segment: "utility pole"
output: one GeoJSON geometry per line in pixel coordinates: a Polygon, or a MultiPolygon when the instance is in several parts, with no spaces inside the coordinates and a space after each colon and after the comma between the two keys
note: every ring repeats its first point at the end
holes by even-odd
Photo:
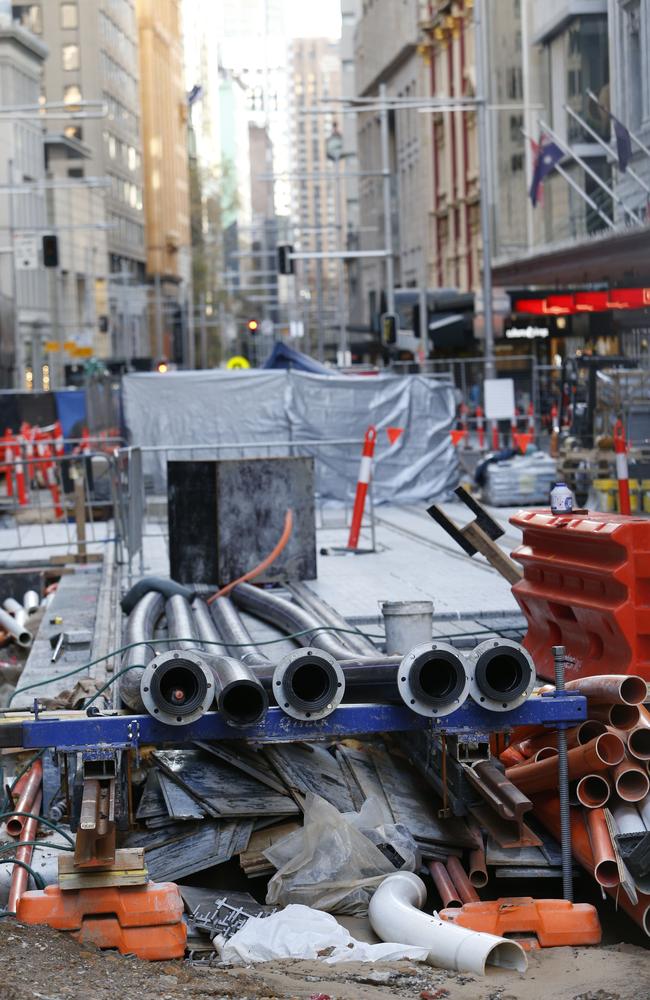
{"type": "Polygon", "coordinates": [[[157,362],[163,357],[163,327],[162,304],[161,278],[159,268],[157,268],[154,277],[154,293],[155,299],[154,304],[155,326],[156,348],[157,362]]]}
{"type": "Polygon", "coordinates": [[[483,297],[485,378],[494,378],[496,373],[495,366],[493,312],[492,263],[492,241],[490,203],[491,199],[491,176],[489,156],[488,115],[487,103],[488,97],[487,64],[487,23],[485,15],[486,4],[484,0],[474,0],[474,19],[476,59],[479,173],[483,273],[482,277],[483,297]]]}
{"type": "Polygon", "coordinates": [[[393,238],[392,237],[391,174],[390,163],[389,132],[389,125],[386,84],[381,84],[379,88],[380,109],[380,124],[384,225],[384,247],[386,251],[385,265],[386,295],[387,312],[391,314],[395,312],[393,238]]]}
{"type": "MultiPolygon", "coordinates": [[[[335,194],[335,223],[337,235],[337,247],[340,252],[345,251],[342,212],[341,163],[344,155],[343,148],[343,138],[335,123],[332,132],[327,141],[326,146],[327,157],[332,161],[334,166],[335,194]]],[[[347,323],[345,312],[345,265],[342,256],[338,263],[337,281],[338,285],[339,339],[340,364],[346,364],[346,357],[348,350],[347,323]]]]}

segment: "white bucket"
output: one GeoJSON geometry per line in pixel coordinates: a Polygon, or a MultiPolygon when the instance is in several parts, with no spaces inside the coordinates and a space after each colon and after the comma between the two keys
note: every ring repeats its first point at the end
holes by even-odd
{"type": "Polygon", "coordinates": [[[386,651],[387,655],[396,654],[404,654],[419,644],[431,642],[432,637],[433,613],[433,601],[385,601],[380,604],[385,623],[386,645],[386,651]]]}

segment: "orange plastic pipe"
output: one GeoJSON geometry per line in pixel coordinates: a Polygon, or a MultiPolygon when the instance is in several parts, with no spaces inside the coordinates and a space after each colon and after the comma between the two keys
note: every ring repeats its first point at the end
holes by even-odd
{"type": "Polygon", "coordinates": [[[579,678],[566,682],[565,689],[579,693],[595,703],[639,705],[645,701],[648,695],[646,682],[640,676],[612,674],[608,675],[597,675],[579,678]]]}
{"type": "MultiPolygon", "coordinates": [[[[587,774],[602,771],[621,762],[625,755],[625,748],[622,740],[613,733],[605,733],[583,746],[578,746],[570,750],[567,755],[569,780],[576,780],[587,774]]],[[[505,770],[506,777],[526,794],[539,792],[555,787],[558,779],[558,762],[556,757],[533,763],[524,764],[505,770]]]]}
{"type": "Polygon", "coordinates": [[[434,861],[429,864],[429,869],[435,886],[441,899],[444,908],[451,907],[458,907],[462,906],[462,901],[446,867],[440,862],[434,861]]]}
{"type": "MultiPolygon", "coordinates": [[[[38,759],[32,766],[25,776],[25,782],[15,807],[17,812],[34,812],[34,801],[42,780],[42,762],[38,759]]],[[[20,837],[23,830],[28,820],[22,816],[12,816],[7,820],[6,827],[7,833],[13,837],[20,837]]]]}
{"type": "Polygon", "coordinates": [[[618,885],[620,881],[618,866],[604,812],[602,808],[588,810],[584,815],[594,860],[594,877],[599,884],[604,887],[613,887],[618,885]]]}
{"type": "MultiPolygon", "coordinates": [[[[15,914],[18,901],[27,888],[29,874],[27,870],[18,865],[14,865],[10,887],[8,902],[8,911],[15,914]]],[[[19,841],[35,841],[39,824],[38,818],[26,819],[19,841]]],[[[29,864],[33,854],[33,845],[20,846],[20,842],[15,855],[17,860],[29,864]]],[[[32,804],[32,811],[37,817],[40,811],[42,800],[42,792],[38,790],[32,804]]]]}
{"type": "Polygon", "coordinates": [[[543,760],[554,758],[558,756],[558,749],[552,746],[545,746],[536,751],[533,757],[533,761],[536,762],[543,760]]]}
{"type": "Polygon", "coordinates": [[[646,726],[642,724],[627,733],[627,747],[631,756],[638,760],[645,761],[650,760],[650,725],[646,726]]]}
{"type": "Polygon", "coordinates": [[[624,731],[628,731],[639,726],[640,720],[640,713],[639,706],[622,704],[590,704],[588,707],[589,714],[592,719],[603,722],[607,726],[624,731]]]}
{"type": "MultiPolygon", "coordinates": [[[[507,765],[513,765],[529,758],[534,758],[538,751],[547,747],[557,747],[557,733],[547,731],[511,744],[500,756],[500,760],[507,765]]],[[[586,720],[577,726],[567,730],[567,746],[569,750],[577,745],[583,745],[595,738],[606,731],[606,724],[595,720],[586,720]]]]}
{"type": "Polygon", "coordinates": [[[650,790],[650,781],[646,769],[627,757],[612,770],[612,775],[616,792],[623,801],[630,802],[638,802],[645,798],[650,790]]]}
{"type": "Polygon", "coordinates": [[[474,887],[471,883],[461,863],[457,857],[453,856],[449,856],[446,867],[449,874],[463,903],[481,901],[474,887]]]}
{"type": "Polygon", "coordinates": [[[603,807],[609,799],[611,792],[611,787],[609,781],[601,774],[588,774],[579,780],[576,787],[576,795],[580,804],[589,809],[593,809],[603,807]]]}
{"type": "Polygon", "coordinates": [[[480,846],[469,852],[468,876],[471,884],[476,888],[483,888],[488,882],[488,873],[486,863],[486,857],[483,836],[480,829],[477,824],[472,823],[470,828],[480,842],[480,846]]]}

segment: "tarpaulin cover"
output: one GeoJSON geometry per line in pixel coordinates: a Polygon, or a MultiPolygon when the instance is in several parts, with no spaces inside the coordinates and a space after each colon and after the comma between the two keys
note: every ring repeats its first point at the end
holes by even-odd
{"type": "Polygon", "coordinates": [[[266,370],[273,369],[292,369],[327,375],[331,375],[335,373],[333,369],[328,368],[313,358],[299,351],[282,341],[277,341],[274,346],[269,356],[262,367],[266,370]]]}
{"type": "Polygon", "coordinates": [[[76,437],[81,437],[81,431],[86,423],[86,399],[84,390],[55,391],[57,417],[61,424],[65,438],[76,437]]]}
{"type": "Polygon", "coordinates": [[[325,500],[350,501],[354,496],[359,469],[361,445],[298,446],[303,441],[362,440],[369,425],[374,424],[378,432],[373,471],[374,502],[405,503],[435,502],[450,493],[459,481],[458,460],[449,435],[454,420],[456,403],[453,385],[419,375],[373,377],[311,374],[295,371],[202,372],[140,373],[125,376],[122,384],[124,417],[129,440],[133,445],[173,448],[171,452],[144,453],[144,468],[155,489],[164,491],[166,458],[248,457],[287,454],[287,449],[269,447],[275,443],[294,441],[293,454],[314,454],[318,493],[325,500]],[[403,428],[403,434],[390,446],[386,428],[403,428]],[[251,442],[263,447],[245,451],[222,447],[251,442]],[[205,445],[205,450],[190,451],[188,445],[205,445]]]}

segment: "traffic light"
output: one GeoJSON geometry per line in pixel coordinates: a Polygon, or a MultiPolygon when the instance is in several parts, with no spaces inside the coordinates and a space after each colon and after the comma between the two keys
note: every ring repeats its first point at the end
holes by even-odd
{"type": "Polygon", "coordinates": [[[256,334],[259,328],[259,324],[257,320],[253,319],[250,319],[247,324],[248,331],[252,334],[256,334]]]}
{"type": "Polygon", "coordinates": [[[161,359],[158,363],[156,368],[157,372],[163,374],[168,372],[169,368],[168,362],[164,359],[161,359]]]}
{"type": "Polygon", "coordinates": [[[294,251],[293,245],[287,244],[282,244],[277,246],[277,261],[278,273],[281,275],[290,275],[294,274],[294,261],[289,257],[294,251]]]}
{"type": "Polygon", "coordinates": [[[381,317],[381,326],[382,342],[388,346],[396,344],[397,340],[398,324],[398,320],[396,315],[388,313],[384,313],[381,317]]]}
{"type": "Polygon", "coordinates": [[[58,242],[57,235],[47,234],[42,237],[43,266],[47,268],[55,268],[59,265],[58,242]]]}

